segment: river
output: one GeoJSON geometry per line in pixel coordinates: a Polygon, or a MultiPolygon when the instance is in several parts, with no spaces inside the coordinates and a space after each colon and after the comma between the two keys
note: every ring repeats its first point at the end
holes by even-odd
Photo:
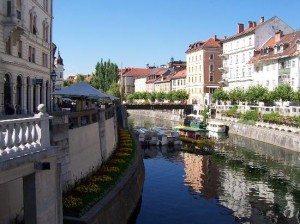
{"type": "MultiPolygon", "coordinates": [[[[300,207],[300,153],[274,146],[235,135],[229,135],[220,137],[215,146],[215,152],[209,155],[204,155],[200,153],[190,153],[171,147],[152,147],[144,148],[145,180],[141,202],[129,223],[144,224],[182,223],[186,224],[203,223],[292,223],[299,223],[300,217],[299,211],[300,207]]],[[[157,120],[143,116],[129,117],[129,122],[132,127],[136,126],[153,127],[157,126],[171,128],[176,122],[157,120]]]]}

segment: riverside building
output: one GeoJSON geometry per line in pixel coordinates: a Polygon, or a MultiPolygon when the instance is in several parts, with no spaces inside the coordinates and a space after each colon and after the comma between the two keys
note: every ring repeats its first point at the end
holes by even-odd
{"type": "Polygon", "coordinates": [[[1,1],[0,14],[0,105],[0,115],[13,114],[31,114],[35,112],[38,105],[42,103],[46,105],[48,111],[50,107],[50,90],[51,92],[50,74],[53,70],[52,31],[52,0],[29,0],[25,1],[19,0],[5,0],[1,1]]]}
{"type": "Polygon", "coordinates": [[[245,89],[252,85],[256,85],[258,81],[260,84],[262,81],[256,80],[255,79],[257,76],[253,73],[258,72],[257,68],[257,64],[250,63],[252,58],[254,55],[255,50],[260,49],[267,43],[270,38],[274,36],[277,32],[281,31],[282,34],[287,34],[295,31],[288,25],[279,18],[275,16],[266,21],[262,16],[258,24],[254,21],[248,21],[248,26],[245,30],[244,24],[238,23],[237,33],[230,37],[223,40],[223,53],[221,57],[223,61],[222,67],[220,69],[222,72],[222,82],[224,86],[225,91],[234,89],[238,87],[245,89]]]}

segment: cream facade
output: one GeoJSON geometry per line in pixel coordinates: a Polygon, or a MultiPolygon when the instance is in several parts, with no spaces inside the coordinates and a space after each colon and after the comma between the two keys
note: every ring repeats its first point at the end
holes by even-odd
{"type": "Polygon", "coordinates": [[[238,33],[228,38],[223,41],[223,52],[222,56],[223,62],[222,68],[220,68],[222,75],[224,86],[225,91],[234,89],[235,88],[241,88],[246,89],[253,85],[257,84],[257,81],[255,79],[255,70],[254,66],[250,61],[254,55],[254,51],[261,48],[275,33],[281,30],[284,34],[292,32],[293,30],[290,26],[285,23],[280,19],[275,16],[270,19],[264,22],[264,17],[261,17],[259,23],[249,21],[248,28],[244,30],[244,24],[238,24],[238,33]]]}
{"type": "Polygon", "coordinates": [[[187,53],[186,57],[187,65],[186,87],[186,89],[190,94],[189,99],[189,103],[198,104],[204,105],[203,97],[204,79],[204,65],[203,67],[204,62],[203,57],[204,59],[204,51],[203,49],[199,49],[198,51],[187,53]]]}
{"type": "Polygon", "coordinates": [[[46,105],[49,111],[50,105],[50,74],[53,68],[52,43],[52,0],[6,0],[1,1],[0,14],[0,93],[0,115],[22,114],[31,114],[35,112],[38,105],[42,103],[46,105]]]}

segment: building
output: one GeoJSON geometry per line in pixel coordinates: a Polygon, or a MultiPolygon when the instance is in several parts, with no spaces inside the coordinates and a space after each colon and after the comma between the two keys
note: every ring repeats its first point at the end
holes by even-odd
{"type": "Polygon", "coordinates": [[[0,14],[0,59],[0,115],[19,113],[17,114],[31,114],[35,112],[38,105],[42,103],[46,105],[48,111],[50,107],[50,74],[53,68],[53,53],[56,50],[52,48],[52,0],[29,0],[25,1],[17,0],[10,0],[6,1],[1,1],[0,14]]]}
{"type": "Polygon", "coordinates": [[[60,55],[60,51],[58,51],[58,57],[55,57],[54,62],[54,70],[56,74],[57,75],[55,84],[54,86],[52,85],[53,90],[59,90],[63,88],[64,76],[64,67],[63,60],[60,55]]]}
{"type": "Polygon", "coordinates": [[[238,87],[240,88],[247,89],[250,85],[256,84],[254,80],[254,75],[255,69],[253,63],[249,63],[251,59],[254,55],[255,50],[262,48],[270,38],[274,36],[278,31],[282,31],[283,34],[294,32],[292,28],[280,19],[275,16],[270,19],[266,21],[261,16],[259,23],[252,21],[248,21],[248,26],[245,30],[244,24],[240,23],[238,25],[237,33],[230,37],[223,40],[223,54],[220,56],[223,60],[223,64],[221,68],[223,81],[222,82],[224,86],[224,90],[230,90],[238,87]]]}
{"type": "Polygon", "coordinates": [[[282,31],[278,31],[275,35],[268,40],[260,49],[255,50],[254,56],[251,58],[250,62],[253,63],[254,69],[254,84],[261,85],[268,88],[270,91],[279,85],[283,83],[290,84],[293,89],[296,90],[300,87],[300,64],[299,60],[300,46],[300,31],[293,32],[288,34],[284,35],[282,31]]]}
{"type": "Polygon", "coordinates": [[[200,41],[189,45],[189,47],[186,52],[187,65],[186,80],[186,88],[190,95],[189,102],[195,105],[194,108],[197,112],[199,112],[204,109],[204,105],[210,105],[212,100],[211,99],[211,95],[217,87],[219,89],[219,81],[221,81],[221,73],[218,69],[221,65],[221,60],[219,56],[222,51],[221,40],[215,36],[205,41],[200,41]]]}
{"type": "Polygon", "coordinates": [[[179,90],[185,90],[186,88],[186,83],[185,85],[186,79],[186,69],[179,71],[173,75],[172,79],[171,77],[172,86],[172,90],[176,91],[179,90]]]}
{"type": "Polygon", "coordinates": [[[150,69],[148,68],[129,68],[131,69],[127,69],[121,76],[121,85],[124,91],[125,96],[126,96],[132,93],[136,92],[135,87],[135,79],[138,77],[148,76],[146,75],[148,74],[150,69]]]}

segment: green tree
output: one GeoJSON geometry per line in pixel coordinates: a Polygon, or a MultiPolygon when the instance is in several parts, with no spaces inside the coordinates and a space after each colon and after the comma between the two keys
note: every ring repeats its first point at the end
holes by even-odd
{"type": "Polygon", "coordinates": [[[226,93],[223,89],[219,88],[217,89],[213,92],[212,97],[214,100],[221,101],[225,101],[229,99],[227,92],[226,93]]]}
{"type": "Polygon", "coordinates": [[[119,98],[121,97],[120,92],[120,85],[117,83],[112,83],[110,86],[110,87],[107,92],[109,94],[119,98]]]}
{"type": "Polygon", "coordinates": [[[231,90],[228,93],[229,100],[233,101],[232,102],[232,104],[236,104],[240,102],[245,101],[245,93],[243,89],[239,88],[235,88],[231,90]]]}
{"type": "Polygon", "coordinates": [[[280,100],[282,103],[286,101],[292,101],[294,96],[294,93],[292,87],[288,84],[279,84],[274,90],[274,99],[276,100],[280,100]]]}
{"type": "Polygon", "coordinates": [[[118,66],[109,60],[107,62],[102,60],[96,64],[95,69],[95,74],[91,80],[91,85],[100,90],[104,92],[107,92],[110,87],[112,83],[117,83],[118,81],[118,66]]]}
{"type": "Polygon", "coordinates": [[[159,102],[163,102],[166,98],[166,93],[162,91],[156,93],[156,98],[158,101],[159,102]]]}
{"type": "Polygon", "coordinates": [[[245,92],[245,97],[248,103],[253,104],[251,105],[256,105],[259,103],[257,102],[262,102],[264,98],[263,98],[264,96],[268,91],[269,90],[261,85],[257,85],[255,86],[250,86],[245,92]]]}
{"type": "Polygon", "coordinates": [[[64,80],[63,82],[63,86],[66,87],[70,86],[74,83],[70,80],[64,80]]]}
{"type": "Polygon", "coordinates": [[[84,75],[80,74],[77,74],[76,77],[76,83],[82,82],[86,80],[85,79],[84,75]]]}
{"type": "Polygon", "coordinates": [[[187,91],[183,90],[179,90],[175,91],[174,95],[175,95],[174,97],[176,101],[180,101],[182,103],[188,99],[189,97],[189,93],[188,95],[187,91]]]}
{"type": "Polygon", "coordinates": [[[300,86],[297,90],[297,91],[294,92],[293,99],[295,101],[300,102],[300,86]]]}

